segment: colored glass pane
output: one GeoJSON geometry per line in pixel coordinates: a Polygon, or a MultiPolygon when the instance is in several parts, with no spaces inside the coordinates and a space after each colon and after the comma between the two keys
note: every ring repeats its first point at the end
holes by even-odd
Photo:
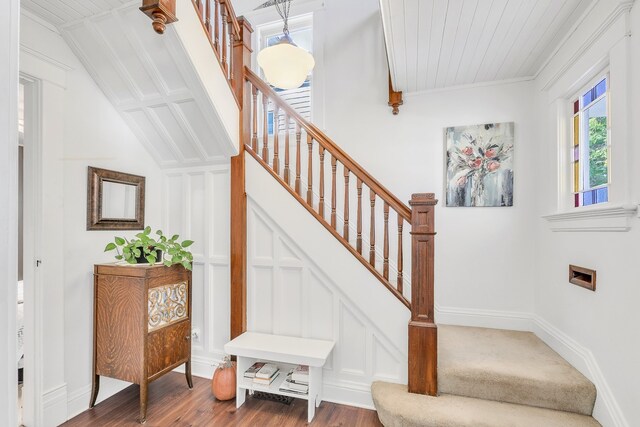
{"type": "Polygon", "coordinates": [[[579,192],[580,190],[579,180],[580,176],[579,171],[579,161],[575,161],[574,164],[574,192],[579,192]]]}
{"type": "Polygon", "coordinates": [[[594,88],[595,96],[596,99],[602,95],[606,92],[606,79],[604,79],[598,83],[594,88]]]}
{"type": "Polygon", "coordinates": [[[600,203],[607,202],[608,200],[608,187],[603,187],[596,190],[596,203],[600,203]]]}
{"type": "Polygon", "coordinates": [[[575,102],[573,104],[573,112],[574,114],[578,113],[579,109],[579,100],[575,100],[575,102]]]}

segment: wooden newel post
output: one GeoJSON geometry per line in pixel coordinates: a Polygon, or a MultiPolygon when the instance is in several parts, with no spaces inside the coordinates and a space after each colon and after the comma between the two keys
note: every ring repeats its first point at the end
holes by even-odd
{"type": "Polygon", "coordinates": [[[230,339],[234,338],[246,331],[246,302],[247,290],[246,269],[247,249],[246,245],[247,237],[245,180],[245,154],[244,145],[251,143],[251,125],[252,91],[248,88],[244,76],[244,67],[250,65],[251,57],[251,39],[252,27],[242,16],[238,21],[242,33],[234,39],[232,64],[233,68],[231,72],[233,89],[240,106],[240,132],[239,151],[238,155],[231,158],[231,189],[230,216],[231,220],[230,235],[230,300],[231,305],[230,324],[230,339]]]}
{"type": "Polygon", "coordinates": [[[435,206],[437,201],[432,193],[413,194],[409,203],[412,209],[411,218],[412,253],[411,310],[411,318],[408,328],[408,391],[412,393],[427,394],[433,396],[437,395],[437,329],[434,316],[434,238],[435,234],[434,223],[435,206]]]}

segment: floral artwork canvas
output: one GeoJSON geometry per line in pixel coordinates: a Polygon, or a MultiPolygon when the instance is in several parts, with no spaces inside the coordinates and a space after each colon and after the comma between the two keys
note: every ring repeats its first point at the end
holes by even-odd
{"type": "Polygon", "coordinates": [[[514,122],[452,127],[447,128],[445,133],[447,155],[446,174],[446,207],[497,207],[513,205],[513,159],[514,137],[514,122]]]}

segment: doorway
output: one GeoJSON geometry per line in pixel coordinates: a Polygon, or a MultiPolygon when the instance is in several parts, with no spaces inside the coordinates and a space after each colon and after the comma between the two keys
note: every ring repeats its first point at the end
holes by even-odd
{"type": "Polygon", "coordinates": [[[40,142],[41,114],[41,86],[40,81],[21,74],[20,83],[18,125],[19,129],[18,182],[18,254],[17,313],[17,326],[18,406],[18,425],[32,426],[41,424],[42,384],[42,360],[40,356],[42,327],[40,316],[41,306],[39,267],[40,240],[41,230],[41,146],[40,142]]]}

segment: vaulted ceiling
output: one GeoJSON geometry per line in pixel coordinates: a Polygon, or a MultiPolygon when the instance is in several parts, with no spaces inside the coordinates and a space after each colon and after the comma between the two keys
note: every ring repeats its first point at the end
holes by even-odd
{"type": "MultiPolygon", "coordinates": [[[[411,92],[500,80],[533,77],[582,15],[597,0],[380,0],[384,30],[393,83],[396,90],[411,92]]],[[[139,4],[140,0],[21,0],[24,8],[59,27],[129,4],[139,4]]],[[[262,4],[265,0],[234,0],[237,13],[247,12],[262,4]]]]}
{"type": "Polygon", "coordinates": [[[523,78],[535,76],[539,69],[576,22],[595,0],[380,0],[386,42],[393,82],[396,90],[411,92],[500,80],[523,78]]]}

